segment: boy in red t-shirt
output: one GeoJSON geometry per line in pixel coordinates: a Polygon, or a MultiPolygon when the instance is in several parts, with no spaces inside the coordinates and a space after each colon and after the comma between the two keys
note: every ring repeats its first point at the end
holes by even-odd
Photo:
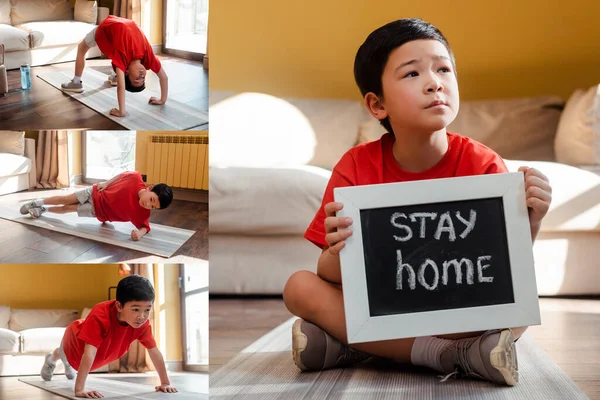
{"type": "Polygon", "coordinates": [[[158,75],[161,89],[161,98],[150,97],[149,104],[162,105],[167,101],[168,91],[168,78],[158,59],[154,54],[150,43],[144,34],[134,21],[114,16],[109,16],[104,20],[86,36],[84,40],[79,43],[75,67],[75,75],[72,81],[61,85],[63,91],[80,92],[84,91],[81,79],[85,65],[85,56],[89,49],[96,46],[112,61],[113,72],[108,79],[113,86],[117,86],[118,109],[113,107],[109,114],[121,117],[125,116],[126,111],[125,104],[125,90],[132,92],[139,92],[145,90],[145,78],[148,68],[158,75]]]}
{"type": "Polygon", "coordinates": [[[51,381],[56,363],[60,358],[65,367],[65,375],[71,380],[77,377],[74,388],[75,396],[85,398],[103,398],[102,393],[85,390],[85,383],[89,373],[122,357],[129,349],[132,342],[137,340],[145,347],[160,378],[161,385],[154,387],[156,391],[171,393],[177,392],[177,388],[171,387],[163,357],[156,344],[149,321],[150,312],[155,298],[154,290],[149,280],[139,275],[131,275],[122,279],[117,286],[116,300],[102,302],[94,306],[86,318],[74,321],[66,329],[60,347],[47,355],[41,371],[42,378],[46,381],[51,381]]]}
{"type": "MultiPolygon", "coordinates": [[[[287,281],[283,294],[285,303],[290,312],[301,318],[292,327],[293,360],[302,371],[319,370],[353,364],[374,355],[416,365],[425,366],[447,374],[480,378],[500,384],[515,385],[518,379],[517,362],[514,341],[527,328],[520,328],[381,341],[348,345],[342,292],[339,252],[344,248],[346,239],[352,235],[350,217],[335,217],[344,204],[334,202],[333,189],[337,187],[386,183],[507,172],[504,162],[495,152],[474,140],[448,132],[446,128],[456,117],[459,107],[459,100],[454,58],[447,40],[434,26],[420,19],[401,19],[380,27],[369,35],[356,54],[354,74],[368,110],[389,131],[381,139],[352,148],[341,159],[335,167],[325,191],[321,206],[305,234],[305,238],[323,249],[317,264],[317,274],[307,271],[296,272],[287,281]]],[[[546,177],[534,168],[520,167],[524,174],[532,242],[538,233],[542,219],[548,211],[551,200],[551,188],[546,177]]]]}
{"type": "Polygon", "coordinates": [[[79,217],[94,217],[103,222],[109,221],[114,222],[131,222],[137,229],[131,231],[131,238],[135,241],[139,240],[150,231],[149,219],[151,209],[166,209],[170,204],[173,197],[171,188],[165,184],[159,184],[147,186],[143,181],[140,172],[127,171],[120,174],[107,181],[93,185],[85,189],[66,196],[54,196],[42,199],[37,199],[24,204],[20,209],[20,213],[24,215],[28,214],[37,219],[46,211],[59,214],[77,212],[79,217]],[[46,205],[55,205],[58,207],[43,207],[46,205]]]}

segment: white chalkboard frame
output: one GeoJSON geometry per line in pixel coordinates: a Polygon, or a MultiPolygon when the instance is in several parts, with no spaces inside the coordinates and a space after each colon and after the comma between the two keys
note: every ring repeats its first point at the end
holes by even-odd
{"type": "Polygon", "coordinates": [[[528,213],[526,205],[524,176],[522,172],[508,173],[396,183],[334,188],[334,201],[344,203],[344,208],[336,215],[351,217],[353,235],[346,240],[346,247],[340,252],[343,293],[348,343],[355,343],[404,338],[536,325],[541,324],[528,213]],[[367,209],[490,198],[502,197],[515,303],[371,317],[369,311],[360,211],[367,209]]]}

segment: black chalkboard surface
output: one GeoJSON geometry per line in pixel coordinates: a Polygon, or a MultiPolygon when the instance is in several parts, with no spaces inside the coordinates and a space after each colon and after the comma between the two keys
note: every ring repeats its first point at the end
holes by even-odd
{"type": "Polygon", "coordinates": [[[502,197],[360,210],[370,316],[377,316],[514,303],[514,297],[502,197]]]}

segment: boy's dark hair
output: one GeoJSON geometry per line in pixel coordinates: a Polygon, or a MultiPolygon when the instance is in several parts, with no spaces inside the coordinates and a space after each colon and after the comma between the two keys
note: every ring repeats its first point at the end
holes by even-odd
{"type": "Polygon", "coordinates": [[[171,188],[168,185],[160,183],[162,184],[157,184],[153,186],[152,191],[157,194],[159,201],[160,205],[160,209],[164,209],[168,207],[171,203],[173,198],[173,193],[171,188]]]}
{"type": "MultiPolygon", "coordinates": [[[[454,69],[456,72],[455,60],[451,49],[444,35],[433,25],[419,18],[407,18],[391,22],[377,29],[371,33],[357,51],[354,64],[354,77],[363,97],[371,91],[377,96],[383,98],[382,76],[390,54],[397,48],[408,42],[416,40],[436,40],[442,43],[448,51],[454,69]]],[[[388,132],[394,133],[388,118],[379,121],[388,132]]]]}
{"type": "Polygon", "coordinates": [[[137,87],[133,85],[132,84],[128,76],[129,75],[125,75],[125,89],[130,92],[140,92],[144,90],[145,88],[145,84],[144,82],[141,86],[137,87]]]}
{"type": "Polygon", "coordinates": [[[116,296],[116,300],[124,306],[127,302],[134,301],[154,301],[155,297],[154,288],[148,279],[136,274],[132,274],[120,280],[117,286],[116,296]]]}

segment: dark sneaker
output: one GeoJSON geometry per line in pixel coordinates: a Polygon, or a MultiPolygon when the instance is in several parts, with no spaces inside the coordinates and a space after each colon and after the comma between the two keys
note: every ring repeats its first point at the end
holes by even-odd
{"type": "Polygon", "coordinates": [[[30,209],[29,211],[30,215],[34,218],[39,218],[45,211],[46,213],[46,208],[42,206],[38,207],[35,207],[30,209]]]}
{"type": "Polygon", "coordinates": [[[294,322],[292,330],[292,351],[293,359],[297,367],[303,371],[315,371],[339,367],[343,367],[361,362],[371,357],[371,355],[354,350],[331,336],[317,326],[300,318],[294,322]]]}
{"type": "Polygon", "coordinates": [[[38,204],[37,201],[40,199],[37,199],[26,203],[21,206],[20,211],[21,214],[25,215],[29,213],[31,209],[36,208],[34,207],[38,207],[42,204],[38,204]]]}
{"type": "Polygon", "coordinates": [[[52,361],[51,356],[52,358],[52,353],[50,353],[46,355],[45,362],[41,370],[41,376],[44,381],[49,381],[52,379],[54,370],[56,366],[56,362],[52,361]]]}
{"type": "Polygon", "coordinates": [[[62,91],[66,91],[75,92],[79,93],[84,91],[83,87],[82,82],[81,82],[77,84],[72,81],[70,82],[65,84],[61,84],[62,91]]]}
{"type": "Polygon", "coordinates": [[[504,385],[515,386],[518,381],[518,367],[516,350],[512,330],[506,329],[502,330],[490,330],[478,337],[457,340],[441,353],[441,362],[444,372],[448,374],[443,381],[454,375],[461,377],[473,377],[504,385]]]}

